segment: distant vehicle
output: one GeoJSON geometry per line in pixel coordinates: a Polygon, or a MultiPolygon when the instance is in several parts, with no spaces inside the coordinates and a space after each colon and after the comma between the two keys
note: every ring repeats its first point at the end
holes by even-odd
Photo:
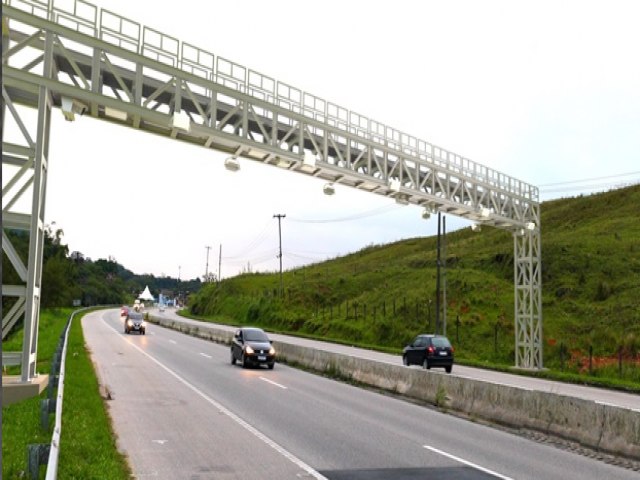
{"type": "Polygon", "coordinates": [[[132,331],[136,331],[142,335],[146,335],[146,323],[142,312],[134,311],[129,311],[124,321],[124,333],[128,334],[132,331]]]}
{"type": "Polygon", "coordinates": [[[120,318],[125,317],[128,315],[129,311],[129,307],[125,306],[122,306],[120,310],[120,318]]]}
{"type": "Polygon", "coordinates": [[[451,373],[454,360],[454,349],[448,339],[444,336],[424,334],[416,337],[411,344],[406,346],[403,350],[403,365],[408,366],[413,364],[422,365],[426,370],[435,367],[444,367],[447,373],[451,373]]]}
{"type": "Polygon", "coordinates": [[[243,327],[236,331],[233,338],[230,351],[231,364],[235,366],[236,360],[242,363],[243,368],[247,368],[252,365],[267,365],[270,370],[274,368],[276,353],[266,333],[261,329],[257,328],[243,327]]]}

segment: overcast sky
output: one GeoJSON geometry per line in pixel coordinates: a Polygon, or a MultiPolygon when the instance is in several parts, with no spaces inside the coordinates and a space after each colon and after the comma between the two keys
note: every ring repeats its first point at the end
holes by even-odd
{"type": "MultiPolygon", "coordinates": [[[[347,108],[541,188],[541,200],[601,190],[640,180],[640,27],[640,2],[632,1],[344,1],[324,0],[320,2],[246,0],[237,2],[183,0],[178,2],[99,0],[95,4],[347,108]]],[[[218,252],[222,244],[222,277],[232,276],[249,263],[254,271],[277,270],[278,226],[273,214],[287,214],[281,225],[285,268],[404,238],[436,234],[436,220],[422,221],[418,207],[397,205],[390,199],[338,186],[333,197],[322,195],[322,181],[244,160],[237,174],[222,168],[226,155],[98,121],[87,116],[66,123],[56,110],[52,127],[46,220],[63,229],[68,246],[94,259],[111,256],[132,271],[190,279],[204,275],[209,245],[209,272],[218,273],[218,252]]],[[[469,223],[447,217],[449,230],[469,223]]]]}

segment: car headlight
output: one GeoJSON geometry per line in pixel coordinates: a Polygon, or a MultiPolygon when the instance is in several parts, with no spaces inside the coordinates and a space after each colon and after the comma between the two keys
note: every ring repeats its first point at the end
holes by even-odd
{"type": "Polygon", "coordinates": [[[275,350],[272,346],[269,350],[269,354],[271,355],[275,355],[275,350]]]}
{"type": "Polygon", "coordinates": [[[128,326],[132,326],[133,324],[134,323],[130,320],[127,320],[127,324],[128,326]]]}
{"type": "Polygon", "coordinates": [[[146,321],[142,321],[141,323],[141,327],[144,327],[142,328],[146,327],[146,321]]]}
{"type": "Polygon", "coordinates": [[[249,354],[253,354],[254,352],[253,348],[251,346],[247,345],[245,348],[245,353],[249,354]]]}

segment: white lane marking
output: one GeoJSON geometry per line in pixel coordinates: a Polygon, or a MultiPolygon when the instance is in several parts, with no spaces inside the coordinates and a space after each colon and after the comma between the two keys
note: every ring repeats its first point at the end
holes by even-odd
{"type": "Polygon", "coordinates": [[[173,344],[177,344],[178,343],[174,340],[169,340],[169,342],[173,344]]]}
{"type": "Polygon", "coordinates": [[[513,480],[512,478],[500,474],[463,459],[428,445],[424,445],[424,448],[444,456],[466,465],[483,472],[501,479],[504,480],[513,480]]]}
{"type": "Polygon", "coordinates": [[[276,382],[271,380],[264,377],[258,377],[262,380],[269,383],[282,389],[287,389],[287,387],[276,382]]]}
{"type": "Polygon", "coordinates": [[[209,355],[201,352],[200,355],[206,358],[210,359],[213,357],[209,355]]]}
{"type": "MultiPolygon", "coordinates": [[[[155,358],[136,345],[130,342],[129,343],[125,337],[120,337],[126,342],[159,366],[188,388],[212,405],[222,413],[269,446],[300,468],[312,477],[318,480],[330,480],[317,471],[254,427],[247,422],[207,395],[192,384],[155,358]]],[[[110,328],[117,332],[117,330],[106,323],[103,318],[103,322],[110,328]]]]}
{"type": "Polygon", "coordinates": [[[158,440],[152,440],[152,443],[156,443],[160,445],[164,445],[169,440],[160,439],[158,440]]]}

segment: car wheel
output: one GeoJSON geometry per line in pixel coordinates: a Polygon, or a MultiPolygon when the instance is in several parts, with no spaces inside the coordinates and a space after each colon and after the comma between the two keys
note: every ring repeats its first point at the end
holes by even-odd
{"type": "Polygon", "coordinates": [[[405,355],[403,355],[402,362],[403,360],[403,365],[408,366],[409,366],[409,364],[408,357],[405,355]]]}
{"type": "Polygon", "coordinates": [[[268,366],[268,368],[272,370],[274,369],[274,365],[276,364],[272,363],[269,363],[268,366]]]}
{"type": "Polygon", "coordinates": [[[232,350],[230,352],[230,357],[231,365],[235,365],[236,363],[236,359],[232,350]]]}
{"type": "Polygon", "coordinates": [[[146,335],[146,330],[143,330],[141,331],[142,335],[146,335]]]}
{"type": "Polygon", "coordinates": [[[423,368],[428,370],[432,367],[429,364],[428,359],[425,358],[423,362],[423,368]]]}
{"type": "Polygon", "coordinates": [[[246,369],[247,367],[248,369],[248,363],[244,353],[243,352],[242,359],[242,367],[246,369]]]}
{"type": "Polygon", "coordinates": [[[446,373],[451,373],[452,371],[452,365],[450,366],[445,367],[446,373]]]}

